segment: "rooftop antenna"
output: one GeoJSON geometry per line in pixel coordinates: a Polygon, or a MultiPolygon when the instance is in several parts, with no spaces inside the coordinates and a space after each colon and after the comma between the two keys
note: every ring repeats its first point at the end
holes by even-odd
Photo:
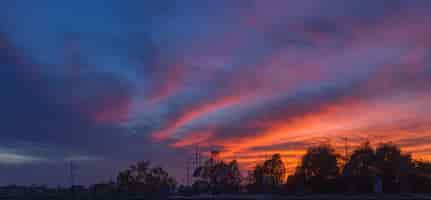
{"type": "MultiPolygon", "coordinates": [[[[193,166],[192,167],[193,173],[194,175],[194,173],[201,165],[201,155],[199,150],[199,146],[197,144],[195,147],[195,152],[194,150],[192,157],[193,155],[192,162],[193,166]]],[[[193,176],[191,178],[192,182],[193,181],[195,177],[193,176]]]]}
{"type": "Polygon", "coordinates": [[[201,165],[200,160],[200,154],[198,145],[196,145],[194,155],[194,167],[195,169],[199,167],[201,165]]]}
{"type": "Polygon", "coordinates": [[[349,149],[348,142],[348,138],[346,137],[344,137],[345,147],[345,156],[347,160],[349,149]]]}
{"type": "Polygon", "coordinates": [[[344,142],[344,158],[345,162],[347,162],[349,155],[349,145],[348,141],[349,143],[348,139],[349,141],[348,137],[340,137],[344,142]]]}

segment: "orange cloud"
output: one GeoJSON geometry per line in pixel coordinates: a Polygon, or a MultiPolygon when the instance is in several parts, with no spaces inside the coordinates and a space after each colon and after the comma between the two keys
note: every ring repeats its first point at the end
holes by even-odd
{"type": "MultiPolygon", "coordinates": [[[[330,142],[342,153],[344,146],[343,137],[349,138],[349,146],[354,147],[368,139],[375,143],[392,141],[400,145],[405,150],[427,158],[431,156],[430,146],[416,142],[406,142],[411,138],[419,140],[429,136],[431,128],[424,125],[431,123],[428,119],[430,96],[416,87],[424,87],[429,79],[424,73],[427,55],[427,47],[431,44],[427,38],[431,30],[423,21],[414,16],[405,13],[400,18],[383,20],[382,24],[373,25],[353,24],[352,35],[343,35],[333,49],[325,45],[333,41],[326,41],[330,35],[322,35],[318,32],[309,32],[307,36],[309,40],[325,40],[314,48],[294,48],[288,47],[277,49],[264,56],[256,58],[256,62],[247,65],[247,69],[232,69],[233,75],[228,77],[226,85],[219,89],[223,95],[230,94],[224,97],[219,93],[201,105],[193,106],[153,135],[156,140],[165,140],[180,132],[189,124],[225,108],[236,105],[247,106],[253,111],[256,98],[272,110],[267,112],[257,112],[238,119],[235,125],[225,122],[218,127],[204,128],[184,134],[171,145],[175,148],[183,148],[194,144],[219,147],[223,150],[222,156],[226,159],[237,159],[243,164],[248,166],[263,159],[269,154],[280,152],[294,167],[298,162],[298,158],[305,152],[306,144],[297,150],[287,146],[285,150],[272,150],[268,147],[298,142],[311,145],[321,142],[330,142]],[[328,92],[335,97],[321,100],[319,95],[311,95],[303,99],[295,99],[293,105],[284,102],[274,105],[265,102],[283,96],[295,96],[300,91],[331,83],[338,84],[337,79],[356,79],[350,88],[328,92]],[[268,150],[256,151],[256,148],[267,149],[268,150]],[[229,131],[220,130],[225,128],[229,131]]],[[[212,44],[203,45],[196,57],[212,59],[211,55],[224,55],[214,57],[228,63],[233,62],[235,56],[224,56],[226,52],[230,52],[237,47],[243,47],[244,37],[239,43],[236,39],[242,35],[240,31],[236,30],[229,33],[221,34],[213,48],[212,44]]],[[[267,25],[252,13],[243,20],[241,29],[258,29],[267,25]]]]}
{"type": "Polygon", "coordinates": [[[192,121],[204,116],[210,113],[226,107],[231,106],[235,104],[240,102],[240,96],[231,96],[233,97],[228,97],[222,98],[214,102],[210,102],[210,103],[199,106],[188,111],[187,111],[176,120],[171,123],[166,127],[160,131],[153,134],[153,138],[157,140],[161,140],[165,139],[174,134],[177,129],[184,126],[192,121]]]}
{"type": "Polygon", "coordinates": [[[250,167],[275,153],[281,153],[284,157],[291,171],[295,168],[299,161],[300,156],[304,154],[307,145],[292,148],[286,145],[285,149],[281,148],[277,150],[270,150],[272,146],[288,143],[300,142],[311,145],[326,141],[330,143],[343,155],[345,146],[343,137],[347,137],[350,150],[369,139],[376,145],[382,142],[393,142],[400,145],[404,151],[414,153],[415,157],[428,158],[431,154],[429,151],[431,148],[428,144],[431,136],[431,127],[403,130],[401,122],[403,121],[416,120],[416,117],[422,118],[415,112],[411,112],[416,108],[426,105],[429,98],[415,98],[416,100],[407,104],[401,104],[402,98],[398,99],[395,97],[394,102],[380,101],[379,99],[371,102],[341,102],[338,104],[328,106],[317,112],[283,122],[278,122],[271,125],[269,129],[263,131],[256,135],[248,137],[231,137],[230,139],[218,138],[216,134],[211,137],[211,141],[205,141],[200,137],[199,143],[209,143],[223,147],[222,158],[227,159],[237,159],[242,165],[250,167]],[[421,144],[416,141],[406,142],[407,139],[415,139],[419,140],[427,136],[426,142],[421,144]],[[261,147],[262,150],[256,150],[255,147],[261,147]],[[268,150],[264,150],[267,146],[268,150]]]}
{"type": "Polygon", "coordinates": [[[190,146],[195,145],[201,146],[208,142],[212,134],[210,130],[207,131],[202,133],[202,132],[190,134],[184,137],[183,137],[171,145],[173,147],[177,148],[181,148],[190,146]]]}

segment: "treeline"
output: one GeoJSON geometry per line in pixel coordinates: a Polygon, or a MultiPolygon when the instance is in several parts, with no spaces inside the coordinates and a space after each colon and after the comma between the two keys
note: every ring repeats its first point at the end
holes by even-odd
{"type": "Polygon", "coordinates": [[[431,193],[431,163],[424,161],[412,159],[411,154],[404,154],[396,145],[389,143],[378,145],[375,149],[368,143],[364,143],[352,152],[350,156],[344,157],[338,154],[332,146],[326,144],[310,147],[302,157],[299,165],[292,174],[287,177],[286,166],[280,154],[275,154],[269,159],[255,166],[244,178],[239,172],[238,164],[235,160],[228,163],[210,158],[201,167],[197,168],[194,174],[195,180],[191,187],[181,187],[178,191],[189,194],[210,193],[275,193],[279,194],[312,193],[431,193]]]}
{"type": "Polygon", "coordinates": [[[325,144],[309,147],[292,174],[288,175],[286,166],[280,154],[274,154],[268,159],[258,164],[242,177],[237,161],[233,160],[229,162],[211,156],[200,166],[195,169],[193,175],[193,184],[189,186],[184,185],[177,187],[177,181],[160,167],[152,167],[148,161],[139,162],[122,171],[120,171],[115,182],[91,186],[94,195],[111,193],[111,197],[140,195],[160,197],[172,194],[188,195],[207,194],[255,194],[259,193],[290,194],[339,193],[431,193],[431,162],[412,159],[411,155],[403,153],[396,145],[389,143],[382,144],[374,148],[368,143],[364,143],[353,151],[349,156],[340,156],[331,145],[325,144]]]}
{"type": "Polygon", "coordinates": [[[177,184],[176,180],[167,173],[163,168],[159,167],[151,167],[149,161],[141,161],[136,164],[129,167],[130,168],[119,172],[117,176],[117,190],[121,193],[129,194],[164,195],[171,193],[175,190],[177,184]]]}
{"type": "Polygon", "coordinates": [[[90,186],[86,192],[78,192],[76,193],[87,194],[77,199],[109,200],[126,199],[139,199],[145,197],[145,199],[166,199],[168,195],[172,194],[175,192],[177,184],[176,180],[171,176],[162,168],[158,166],[152,166],[149,161],[141,161],[132,165],[126,169],[120,171],[117,176],[115,181],[105,182],[90,186]]]}

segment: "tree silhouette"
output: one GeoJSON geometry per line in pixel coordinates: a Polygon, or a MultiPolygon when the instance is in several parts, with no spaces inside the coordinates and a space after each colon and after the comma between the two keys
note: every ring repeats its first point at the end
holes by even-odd
{"type": "Polygon", "coordinates": [[[376,158],[375,159],[375,154],[374,150],[367,141],[366,143],[362,144],[358,149],[354,150],[344,168],[343,173],[345,176],[352,177],[367,177],[372,175],[373,173],[372,168],[376,158]]]}
{"type": "Polygon", "coordinates": [[[275,154],[269,159],[264,161],[262,165],[257,164],[253,171],[249,172],[248,179],[248,190],[254,192],[273,191],[282,184],[284,183],[286,174],[286,169],[285,165],[282,160],[280,154],[275,154]]]}
{"type": "Polygon", "coordinates": [[[413,165],[410,155],[402,155],[400,149],[395,145],[390,143],[386,143],[378,146],[375,153],[376,160],[375,165],[376,170],[377,168],[377,175],[382,178],[383,184],[383,192],[399,192],[400,187],[400,183],[404,184],[409,181],[406,180],[412,171],[413,165]]]}
{"type": "Polygon", "coordinates": [[[302,158],[301,165],[300,167],[303,171],[306,179],[317,178],[324,180],[334,179],[339,173],[339,168],[337,164],[337,159],[339,156],[335,152],[335,151],[331,146],[327,145],[318,145],[320,146],[312,147],[308,148],[307,152],[302,158]]]}
{"type": "Polygon", "coordinates": [[[369,193],[373,191],[373,183],[375,174],[375,170],[373,170],[376,160],[375,153],[374,149],[370,146],[369,141],[363,144],[352,153],[348,161],[345,165],[343,171],[343,175],[347,184],[348,184],[350,192],[365,192],[369,193]]]}
{"type": "Polygon", "coordinates": [[[286,189],[287,192],[294,193],[301,193],[301,194],[305,192],[305,177],[304,172],[301,167],[297,167],[294,173],[295,174],[290,175],[287,180],[285,189],[286,189]]]}
{"type": "Polygon", "coordinates": [[[229,188],[233,191],[238,191],[240,190],[240,186],[242,181],[241,172],[240,173],[238,162],[235,160],[234,160],[230,162],[227,167],[228,168],[227,173],[227,180],[225,181],[227,184],[228,188],[229,188]]]}
{"type": "Polygon", "coordinates": [[[414,168],[414,175],[411,182],[412,182],[412,187],[414,188],[413,192],[426,193],[431,193],[431,162],[420,160],[418,160],[413,162],[414,168]]]}
{"type": "Polygon", "coordinates": [[[117,183],[120,190],[130,193],[166,193],[174,189],[176,185],[176,182],[174,178],[170,177],[168,173],[160,167],[156,167],[150,168],[150,162],[146,161],[142,161],[134,165],[130,166],[130,168],[119,172],[117,179],[117,183]]]}
{"type": "Polygon", "coordinates": [[[285,179],[286,172],[286,168],[285,165],[282,160],[280,154],[274,154],[271,158],[271,159],[265,161],[263,165],[263,170],[265,178],[268,179],[269,184],[274,186],[283,184],[285,179]]]}
{"type": "Polygon", "coordinates": [[[349,180],[348,182],[361,192],[371,192],[374,183],[373,179],[377,177],[381,179],[383,183],[383,192],[407,192],[411,191],[411,181],[414,171],[414,165],[410,156],[411,155],[403,155],[398,147],[390,143],[380,144],[375,152],[369,144],[370,143],[366,143],[354,151],[345,167],[344,166],[343,175],[349,180]]]}
{"type": "Polygon", "coordinates": [[[257,164],[254,168],[254,169],[248,172],[247,181],[247,190],[251,193],[255,193],[262,192],[264,188],[263,189],[264,183],[264,170],[262,166],[263,165],[257,164]]]}
{"type": "Polygon", "coordinates": [[[340,156],[334,152],[336,151],[329,145],[318,145],[320,146],[310,147],[302,158],[300,167],[298,169],[304,177],[306,184],[315,192],[326,192],[332,190],[331,186],[337,177],[340,171],[337,162],[337,158],[340,156]]]}
{"type": "Polygon", "coordinates": [[[431,162],[426,161],[422,160],[421,160],[414,161],[414,167],[417,172],[424,176],[430,176],[431,178],[431,162]]]}
{"type": "MultiPolygon", "coordinates": [[[[372,192],[376,180],[381,180],[384,192],[431,192],[431,162],[413,160],[409,154],[403,154],[397,146],[391,143],[380,144],[375,150],[366,142],[353,151],[344,166],[340,166],[338,162],[339,156],[331,146],[324,144],[308,148],[294,174],[289,176],[284,188],[288,192],[312,192],[316,193],[327,192],[344,192],[347,186],[353,186],[354,190],[348,190],[364,193],[372,192]],[[340,175],[340,167],[344,167],[340,175]]],[[[191,192],[200,192],[225,193],[240,192],[242,179],[238,164],[235,160],[227,163],[212,156],[194,171],[195,182],[192,187],[185,187],[180,191],[191,192]]],[[[120,190],[130,193],[140,192],[147,193],[159,193],[173,188],[176,184],[174,179],[170,177],[166,171],[159,167],[150,167],[149,161],[142,161],[120,172],[117,177],[117,185],[120,190]]],[[[279,192],[280,186],[285,183],[286,169],[280,154],[274,154],[271,158],[256,165],[249,173],[247,177],[247,189],[249,193],[262,192],[279,192]]]]}
{"type": "Polygon", "coordinates": [[[126,190],[135,182],[134,178],[131,173],[131,170],[127,169],[126,170],[119,172],[119,174],[117,176],[117,184],[118,184],[120,188],[122,188],[126,190]]]}
{"type": "Polygon", "coordinates": [[[194,173],[194,177],[201,178],[193,184],[200,187],[208,185],[210,191],[214,193],[227,192],[238,192],[240,189],[241,180],[241,175],[238,164],[236,160],[234,160],[226,164],[224,161],[217,161],[210,157],[204,164],[204,165],[197,168],[194,173]]]}

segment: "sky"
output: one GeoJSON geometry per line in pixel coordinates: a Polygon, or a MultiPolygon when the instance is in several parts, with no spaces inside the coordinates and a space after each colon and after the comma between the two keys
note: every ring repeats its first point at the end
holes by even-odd
{"type": "Polygon", "coordinates": [[[346,142],[352,148],[368,140],[375,145],[382,142],[393,142],[418,159],[431,160],[431,87],[431,0],[363,0],[359,1],[333,0],[219,0],[215,1],[187,0],[182,1],[152,0],[145,1],[85,0],[66,1],[52,0],[2,0],[0,4],[0,88],[3,94],[0,100],[0,185],[17,184],[69,185],[69,162],[75,163],[75,183],[86,185],[103,181],[114,180],[117,172],[140,160],[147,160],[166,169],[180,181],[184,181],[187,163],[196,148],[206,155],[211,149],[219,149],[224,160],[238,159],[243,172],[275,153],[280,152],[289,170],[293,170],[307,147],[321,143],[330,143],[342,154],[346,142]]]}

